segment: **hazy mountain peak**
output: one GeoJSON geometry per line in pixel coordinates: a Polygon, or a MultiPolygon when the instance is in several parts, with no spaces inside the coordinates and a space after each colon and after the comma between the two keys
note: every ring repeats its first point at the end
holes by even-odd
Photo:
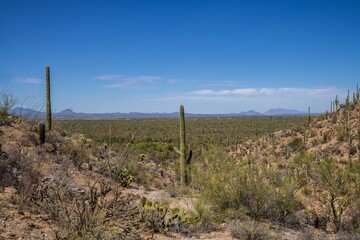
{"type": "Polygon", "coordinates": [[[271,109],[263,113],[263,115],[302,115],[307,114],[303,111],[302,111],[291,109],[277,108],[273,108],[275,109],[271,109]]]}

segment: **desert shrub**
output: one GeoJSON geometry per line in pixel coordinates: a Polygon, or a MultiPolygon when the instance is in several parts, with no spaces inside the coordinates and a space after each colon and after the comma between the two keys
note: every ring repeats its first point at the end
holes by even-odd
{"type": "Polygon", "coordinates": [[[125,187],[129,187],[134,180],[134,178],[129,171],[129,170],[118,165],[112,165],[111,170],[111,176],[116,182],[120,183],[121,186],[125,187]]]}
{"type": "Polygon", "coordinates": [[[7,91],[0,91],[0,126],[3,125],[9,125],[13,122],[21,122],[21,119],[16,117],[12,118],[14,117],[9,116],[9,110],[17,103],[17,99],[11,94],[7,91]]]}
{"type": "Polygon", "coordinates": [[[230,224],[230,231],[232,236],[237,239],[244,240],[270,240],[281,239],[279,236],[271,231],[269,225],[262,223],[254,221],[247,221],[243,222],[239,221],[235,221],[231,223],[230,224]]]}
{"type": "Polygon", "coordinates": [[[278,173],[263,169],[264,175],[256,176],[254,171],[248,178],[243,192],[242,193],[243,196],[242,203],[248,210],[248,214],[255,219],[263,217],[274,220],[282,220],[288,214],[292,213],[300,208],[300,203],[295,199],[294,194],[298,187],[289,176],[279,176],[278,173]]]}
{"type": "Polygon", "coordinates": [[[231,218],[246,214],[255,219],[262,218],[266,218],[274,220],[282,220],[288,214],[292,213],[301,207],[300,203],[296,199],[294,194],[300,188],[290,175],[285,174],[278,171],[268,169],[251,163],[251,161],[245,161],[238,163],[231,159],[227,159],[220,163],[213,164],[207,167],[194,168],[196,172],[195,185],[201,191],[200,198],[210,206],[215,215],[219,215],[219,219],[222,219],[224,214],[231,218]]]}
{"type": "Polygon", "coordinates": [[[166,234],[169,230],[169,221],[166,217],[169,209],[167,205],[152,202],[143,197],[141,201],[142,206],[141,217],[144,222],[146,227],[152,231],[154,233],[161,233],[166,234]]]}
{"type": "Polygon", "coordinates": [[[54,233],[55,239],[141,239],[138,231],[137,220],[139,212],[134,197],[130,195],[126,196],[122,195],[117,189],[113,189],[109,184],[105,182],[95,183],[89,186],[89,189],[82,194],[72,192],[67,186],[66,174],[62,178],[52,181],[46,182],[45,185],[38,189],[38,193],[32,201],[47,213],[52,221],[50,225],[54,233]],[[74,194],[78,195],[74,198],[74,194]]]}
{"type": "Polygon", "coordinates": [[[129,187],[131,183],[136,182],[144,185],[145,186],[149,185],[151,180],[153,180],[153,176],[146,166],[142,162],[145,155],[137,155],[133,147],[129,143],[117,146],[115,151],[111,151],[109,147],[106,144],[96,148],[95,155],[100,161],[101,172],[105,175],[109,176],[124,187],[129,187]]]}
{"type": "Polygon", "coordinates": [[[7,117],[9,114],[9,110],[17,103],[17,99],[11,94],[7,91],[1,91],[0,94],[0,117],[5,118],[3,117],[7,117]]]}
{"type": "Polygon", "coordinates": [[[298,240],[323,240],[327,239],[325,237],[321,237],[315,234],[310,231],[307,230],[299,234],[299,236],[295,239],[298,240]]]}
{"type": "Polygon", "coordinates": [[[330,136],[326,133],[323,134],[323,139],[322,143],[325,144],[326,143],[330,140],[330,136]]]}
{"type": "Polygon", "coordinates": [[[134,147],[138,153],[147,155],[147,160],[149,161],[153,161],[157,163],[161,163],[163,164],[167,163],[166,159],[170,159],[178,156],[174,153],[173,148],[174,148],[172,144],[161,143],[150,141],[151,142],[138,141],[134,143],[134,147]]]}
{"type": "Polygon", "coordinates": [[[32,195],[37,187],[39,180],[41,176],[38,171],[34,168],[32,164],[32,160],[33,156],[27,151],[23,150],[24,151],[14,151],[9,153],[6,159],[0,159],[0,188],[4,187],[13,186],[17,190],[17,194],[12,196],[12,201],[18,205],[20,211],[27,207],[32,195]]]}
{"type": "Polygon", "coordinates": [[[316,182],[314,185],[317,191],[317,196],[326,206],[327,213],[328,215],[335,225],[337,231],[344,229],[343,218],[344,213],[352,206],[356,206],[359,202],[359,190],[360,186],[357,180],[359,177],[359,170],[357,167],[345,166],[341,166],[333,159],[324,159],[323,161],[317,164],[314,168],[313,177],[316,182]]]}
{"type": "Polygon", "coordinates": [[[210,232],[216,230],[216,227],[214,223],[214,215],[207,203],[206,201],[205,203],[203,198],[199,198],[194,204],[194,209],[197,214],[198,219],[199,217],[200,222],[198,230],[202,232],[210,232]]]}
{"type": "MultiPolygon", "coordinates": [[[[66,152],[68,149],[64,146],[65,142],[64,137],[57,131],[51,131],[46,134],[46,142],[49,146],[49,151],[50,149],[52,153],[58,153],[59,151],[64,152],[66,152]]],[[[76,147],[70,149],[72,150],[76,149],[77,145],[76,147]]]]}
{"type": "MultiPolygon", "coordinates": [[[[91,140],[86,138],[81,134],[75,134],[71,137],[71,141],[68,141],[68,143],[66,147],[66,152],[70,153],[69,154],[69,157],[72,161],[75,166],[80,169],[83,163],[89,163],[89,154],[91,150],[90,146],[91,142],[91,140]]],[[[63,138],[57,133],[56,135],[51,137],[47,142],[49,142],[56,150],[57,148],[57,138],[63,138]]]]}
{"type": "Polygon", "coordinates": [[[346,128],[344,123],[340,124],[342,125],[338,125],[336,126],[337,138],[340,141],[344,141],[348,140],[349,134],[346,128]]]}
{"type": "Polygon", "coordinates": [[[14,177],[13,175],[12,166],[10,165],[8,160],[6,159],[0,159],[0,189],[3,188],[10,186],[15,185],[16,181],[15,175],[14,177]]]}
{"type": "Polygon", "coordinates": [[[72,147],[71,151],[70,152],[70,156],[69,156],[75,166],[80,169],[83,163],[89,162],[88,161],[88,157],[85,150],[82,148],[72,147]]]}
{"type": "Polygon", "coordinates": [[[289,148],[294,152],[302,150],[304,148],[304,144],[302,139],[297,137],[295,138],[293,138],[288,144],[289,148]]]}
{"type": "Polygon", "coordinates": [[[344,233],[341,233],[334,237],[335,240],[359,240],[360,238],[360,234],[354,233],[342,232],[344,233]]]}
{"type": "Polygon", "coordinates": [[[157,233],[166,234],[169,232],[175,232],[187,235],[191,235],[191,225],[195,225],[199,224],[199,218],[191,213],[189,213],[178,208],[171,208],[167,205],[162,203],[152,202],[148,200],[144,197],[140,199],[142,208],[140,216],[146,227],[153,233],[157,233]]]}
{"type": "Polygon", "coordinates": [[[304,153],[297,154],[296,156],[289,161],[289,170],[294,178],[294,179],[300,187],[306,185],[310,180],[313,163],[315,160],[315,155],[313,154],[304,152],[304,153]]]}

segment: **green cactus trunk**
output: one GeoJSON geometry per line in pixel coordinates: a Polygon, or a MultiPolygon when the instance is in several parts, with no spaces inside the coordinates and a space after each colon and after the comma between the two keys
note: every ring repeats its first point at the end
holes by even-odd
{"type": "Polygon", "coordinates": [[[45,142],[45,124],[42,122],[40,122],[38,127],[39,129],[39,141],[40,145],[44,144],[45,142]]]}
{"type": "Polygon", "coordinates": [[[333,111],[332,107],[333,105],[332,100],[330,103],[330,113],[334,112],[333,111]]]}
{"type": "Polygon", "coordinates": [[[50,91],[50,70],[49,66],[46,66],[46,127],[47,131],[51,131],[52,127],[52,117],[51,108],[50,91]]]}
{"type": "Polygon", "coordinates": [[[356,104],[357,100],[356,98],[356,94],[354,92],[353,95],[353,104],[356,104]]]}
{"type": "Polygon", "coordinates": [[[338,111],[339,108],[339,104],[338,95],[336,95],[335,104],[335,108],[336,106],[335,111],[338,111]]]}
{"type": "Polygon", "coordinates": [[[187,151],[186,147],[185,138],[185,123],[184,108],[182,104],[180,107],[180,150],[175,147],[174,146],[174,151],[180,155],[180,174],[181,184],[182,186],[186,186],[189,184],[190,180],[191,170],[192,150],[187,151]]]}
{"type": "Polygon", "coordinates": [[[308,108],[308,126],[310,126],[311,117],[310,106],[308,108]]]}
{"type": "Polygon", "coordinates": [[[180,169],[181,185],[188,185],[187,171],[186,156],[186,150],[185,131],[185,124],[184,107],[182,104],[180,107],[180,169]]]}

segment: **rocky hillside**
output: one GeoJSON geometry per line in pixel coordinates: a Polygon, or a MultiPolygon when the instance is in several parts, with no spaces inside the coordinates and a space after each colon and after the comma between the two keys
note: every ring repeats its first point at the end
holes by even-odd
{"type": "Polygon", "coordinates": [[[314,222],[318,224],[310,224],[329,233],[343,229],[353,229],[360,226],[360,207],[358,199],[360,194],[360,102],[353,104],[344,105],[336,111],[324,114],[314,118],[310,118],[308,124],[291,129],[281,131],[266,135],[257,140],[250,140],[237,146],[235,151],[230,153],[231,157],[241,162],[245,161],[258,166],[264,166],[277,172],[290,173],[293,180],[298,186],[298,191],[294,192],[296,197],[301,203],[306,214],[302,216],[309,223],[314,222]]]}
{"type": "Polygon", "coordinates": [[[307,125],[281,131],[266,135],[259,139],[254,141],[248,141],[245,143],[237,146],[237,150],[230,155],[241,157],[252,156],[259,160],[272,159],[271,163],[287,164],[287,160],[297,155],[301,152],[305,152],[313,154],[315,158],[319,160],[329,158],[335,159],[340,162],[345,164],[359,160],[360,154],[360,102],[358,103],[349,105],[348,107],[344,106],[335,112],[323,114],[319,116],[310,119],[309,124],[307,125]]]}

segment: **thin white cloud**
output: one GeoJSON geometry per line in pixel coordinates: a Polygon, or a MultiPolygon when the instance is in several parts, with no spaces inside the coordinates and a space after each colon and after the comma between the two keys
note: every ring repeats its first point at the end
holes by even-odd
{"type": "Polygon", "coordinates": [[[181,80],[173,78],[169,78],[171,79],[167,79],[166,82],[167,83],[173,85],[179,83],[181,80]]]}
{"type": "Polygon", "coordinates": [[[232,87],[236,85],[238,83],[235,81],[229,81],[226,80],[222,81],[218,81],[210,83],[204,84],[199,85],[199,86],[204,87],[232,87]]]}
{"type": "Polygon", "coordinates": [[[95,79],[103,81],[111,82],[109,83],[104,85],[105,87],[110,88],[118,88],[133,87],[137,86],[141,84],[150,84],[164,79],[158,76],[138,76],[118,75],[99,75],[101,76],[96,76],[95,79]]]}
{"type": "Polygon", "coordinates": [[[35,78],[29,77],[27,78],[20,79],[16,82],[31,84],[39,84],[43,83],[43,80],[38,78],[35,78]]]}
{"type": "Polygon", "coordinates": [[[207,89],[190,92],[185,95],[192,96],[243,96],[266,95],[301,95],[305,96],[307,95],[316,96],[320,96],[332,94],[335,94],[340,90],[335,88],[237,88],[235,89],[215,90],[207,89]]]}

